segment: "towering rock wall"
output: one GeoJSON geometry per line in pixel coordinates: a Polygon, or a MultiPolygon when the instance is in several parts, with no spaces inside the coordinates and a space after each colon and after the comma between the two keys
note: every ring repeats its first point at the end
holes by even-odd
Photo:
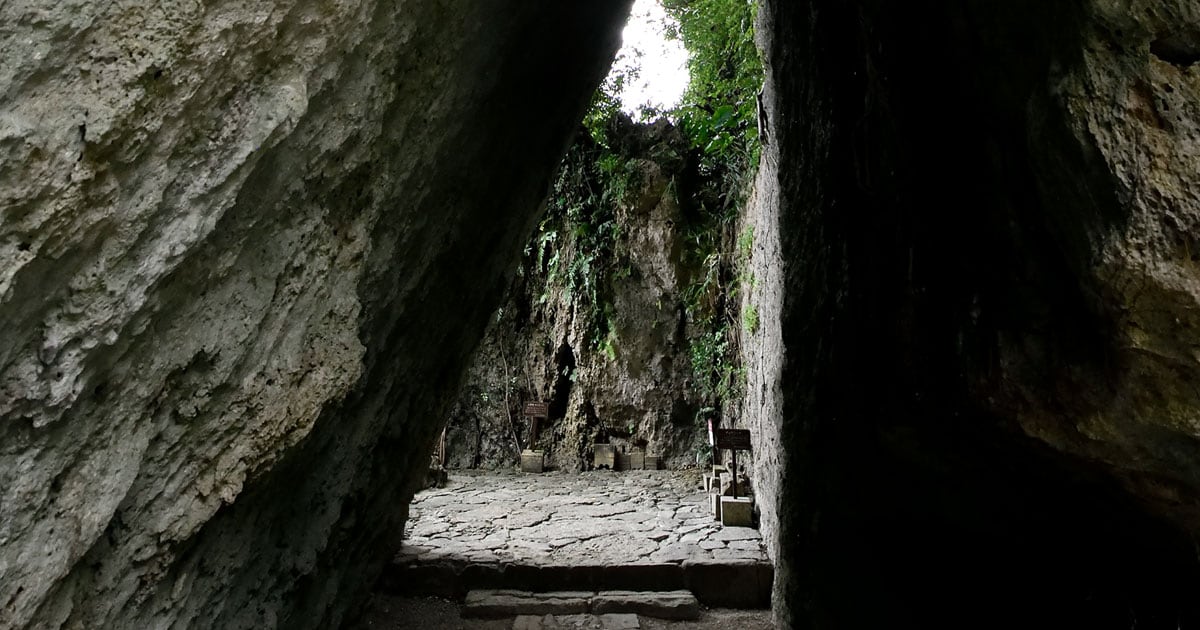
{"type": "Polygon", "coordinates": [[[680,204],[695,166],[687,161],[688,142],[665,118],[653,124],[635,124],[622,114],[609,122],[611,173],[602,173],[596,163],[601,150],[584,130],[558,177],[564,179],[599,178],[581,185],[597,191],[575,215],[562,208],[551,211],[527,246],[521,268],[472,362],[468,378],[448,418],[448,463],[454,467],[510,467],[518,461],[518,444],[529,446],[528,426],[522,415],[523,401],[548,400],[551,416],[543,424],[536,447],[546,450],[548,465],[571,471],[590,467],[595,443],[610,443],[623,452],[638,449],[661,456],[666,466],[695,465],[696,450],[704,435],[696,414],[707,404],[694,381],[690,353],[692,338],[703,333],[703,323],[691,319],[683,294],[701,272],[684,242],[690,226],[698,221],[680,204]],[[594,237],[597,232],[612,233],[611,241],[594,237]]]}
{"type": "Polygon", "coordinates": [[[768,494],[763,517],[777,562],[776,605],[782,627],[1197,627],[1200,568],[1192,540],[1200,531],[1200,354],[1200,279],[1196,241],[1200,234],[1200,7],[1191,1],[911,2],[765,0],[760,22],[769,79],[764,97],[770,134],[751,218],[758,236],[754,256],[764,330],[746,354],[752,368],[746,416],[757,414],[759,459],[758,486],[768,494]]]}
{"type": "Polygon", "coordinates": [[[434,432],[526,236],[557,159],[615,49],[628,0],[459,3],[355,0],[188,2],[149,3],[25,2],[0,3],[0,248],[0,628],[334,628],[399,540],[405,504],[426,463],[434,432]]]}

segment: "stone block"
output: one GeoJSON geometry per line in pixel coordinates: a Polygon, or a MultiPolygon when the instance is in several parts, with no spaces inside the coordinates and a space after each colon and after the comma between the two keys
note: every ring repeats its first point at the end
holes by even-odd
{"type": "Polygon", "coordinates": [[[770,608],[773,570],[769,562],[748,560],[700,560],[696,561],[685,561],[682,566],[686,576],[689,589],[704,606],[720,608],[761,609],[770,608]]]}
{"type": "Polygon", "coordinates": [[[615,447],[611,444],[595,444],[594,449],[593,468],[598,469],[616,470],[616,454],[615,447]]]}
{"type": "Polygon", "coordinates": [[[626,471],[630,470],[630,456],[624,453],[618,452],[615,454],[616,462],[616,466],[615,470],[620,471],[626,471]]]}
{"type": "Polygon", "coordinates": [[[646,455],[645,460],[645,468],[648,470],[657,470],[661,468],[661,460],[660,456],[654,455],[646,455]]]}
{"type": "Polygon", "coordinates": [[[603,614],[596,617],[599,623],[600,630],[641,630],[640,622],[636,614],[603,614]]]}
{"type": "Polygon", "coordinates": [[[645,456],[643,451],[635,451],[628,456],[630,461],[629,468],[632,470],[641,470],[645,469],[645,456]]]}
{"type": "MultiPolygon", "coordinates": [[[[733,496],[734,484],[731,478],[727,477],[722,477],[720,494],[723,496],[733,496]]],[[[739,497],[747,497],[751,496],[749,485],[745,480],[738,482],[737,492],[739,497]]]]}
{"type": "Polygon", "coordinates": [[[512,630],[543,630],[542,617],[530,615],[520,615],[515,618],[513,623],[512,630]]]}
{"type": "Polygon", "coordinates": [[[721,510],[720,495],[714,493],[708,495],[710,499],[710,510],[713,515],[713,520],[721,520],[721,510]]]}
{"type": "Polygon", "coordinates": [[[752,540],[756,541],[761,540],[761,533],[752,528],[741,526],[727,526],[722,529],[710,535],[710,539],[724,542],[752,540]]]}
{"type": "MultiPolygon", "coordinates": [[[[718,476],[714,475],[705,475],[705,491],[714,494],[731,494],[732,488],[729,475],[718,476]],[[723,493],[723,489],[729,491],[723,493]]],[[[743,491],[745,487],[739,487],[739,492],[743,491]]]]}
{"type": "MultiPolygon", "coordinates": [[[[605,565],[594,572],[590,585],[600,591],[613,589],[630,590],[677,590],[686,588],[686,580],[679,564],[667,562],[644,562],[646,563],[619,565],[605,565]]],[[[569,588],[576,588],[572,584],[569,588]]]]}
{"type": "Polygon", "coordinates": [[[684,590],[669,591],[608,591],[597,593],[592,599],[591,610],[594,614],[629,613],[661,619],[680,620],[694,620],[699,618],[701,612],[698,600],[690,591],[684,590]]]}
{"type": "Polygon", "coordinates": [[[752,513],[753,503],[751,499],[747,497],[741,497],[735,498],[731,496],[720,496],[720,517],[722,524],[726,526],[749,527],[752,525],[752,513]]]}
{"type": "Polygon", "coordinates": [[[514,564],[507,567],[506,573],[510,576],[519,576],[519,581],[509,582],[522,588],[534,591],[591,591],[598,590],[595,584],[598,575],[604,571],[605,565],[595,564],[570,563],[568,564],[545,564],[534,566],[514,564]]]}
{"type": "Polygon", "coordinates": [[[509,590],[475,590],[467,593],[462,609],[462,617],[485,618],[494,618],[515,617],[519,615],[565,615],[587,613],[592,592],[555,592],[537,593],[509,590]]]}
{"type": "Polygon", "coordinates": [[[521,453],[521,468],[522,472],[531,473],[540,473],[544,471],[545,453],[541,450],[531,450],[527,449],[521,453]]]}

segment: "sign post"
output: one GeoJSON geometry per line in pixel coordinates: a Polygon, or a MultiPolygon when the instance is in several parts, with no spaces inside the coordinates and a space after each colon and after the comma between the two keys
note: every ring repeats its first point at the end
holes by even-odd
{"type": "Polygon", "coordinates": [[[731,450],[732,467],[733,498],[738,499],[738,471],[736,454],[738,450],[751,451],[751,438],[749,430],[741,429],[715,429],[713,433],[715,437],[715,444],[718,449],[727,449],[731,450]]]}
{"type": "Polygon", "coordinates": [[[540,429],[539,420],[548,419],[548,403],[543,401],[527,402],[524,406],[523,415],[529,419],[530,429],[528,444],[526,448],[521,454],[521,466],[523,472],[540,473],[544,471],[545,464],[544,451],[536,449],[540,429]]]}
{"type": "Polygon", "coordinates": [[[548,402],[527,402],[524,407],[524,411],[523,415],[530,419],[530,435],[529,437],[530,449],[536,444],[540,429],[539,424],[539,420],[544,420],[548,418],[548,402]]]}

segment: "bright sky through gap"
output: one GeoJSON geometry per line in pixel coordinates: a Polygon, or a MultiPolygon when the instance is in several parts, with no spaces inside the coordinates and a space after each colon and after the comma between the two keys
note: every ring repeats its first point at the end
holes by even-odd
{"type": "Polygon", "coordinates": [[[638,76],[627,83],[619,98],[622,104],[622,110],[635,118],[639,107],[646,105],[662,110],[673,108],[679,104],[688,82],[687,54],[680,40],[667,40],[665,30],[668,23],[675,24],[656,0],[636,0],[629,20],[623,32],[623,45],[613,66],[612,73],[625,71],[640,66],[638,76]]]}

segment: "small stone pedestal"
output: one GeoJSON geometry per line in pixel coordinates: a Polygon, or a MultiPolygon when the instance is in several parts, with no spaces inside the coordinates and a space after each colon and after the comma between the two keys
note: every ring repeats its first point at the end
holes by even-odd
{"type": "Polygon", "coordinates": [[[542,473],[544,470],[544,460],[545,458],[543,450],[534,450],[526,449],[521,454],[521,468],[522,472],[531,473],[542,473]]]}
{"type": "Polygon", "coordinates": [[[593,469],[600,469],[605,468],[609,470],[616,470],[616,464],[615,447],[611,444],[594,444],[594,450],[593,469]]]}
{"type": "Polygon", "coordinates": [[[720,501],[719,518],[724,526],[752,527],[752,511],[753,501],[748,497],[739,497],[721,496],[720,501]]]}
{"type": "MultiPolygon", "coordinates": [[[[720,488],[718,493],[715,487],[713,492],[725,496],[735,496],[733,479],[726,477],[721,479],[720,488]]],[[[743,497],[752,497],[749,486],[743,481],[738,481],[736,489],[736,496],[743,497]]]]}
{"type": "Polygon", "coordinates": [[[722,476],[728,476],[728,472],[725,466],[718,465],[714,465],[712,474],[704,474],[704,488],[705,492],[718,492],[723,485],[722,476]]]}

